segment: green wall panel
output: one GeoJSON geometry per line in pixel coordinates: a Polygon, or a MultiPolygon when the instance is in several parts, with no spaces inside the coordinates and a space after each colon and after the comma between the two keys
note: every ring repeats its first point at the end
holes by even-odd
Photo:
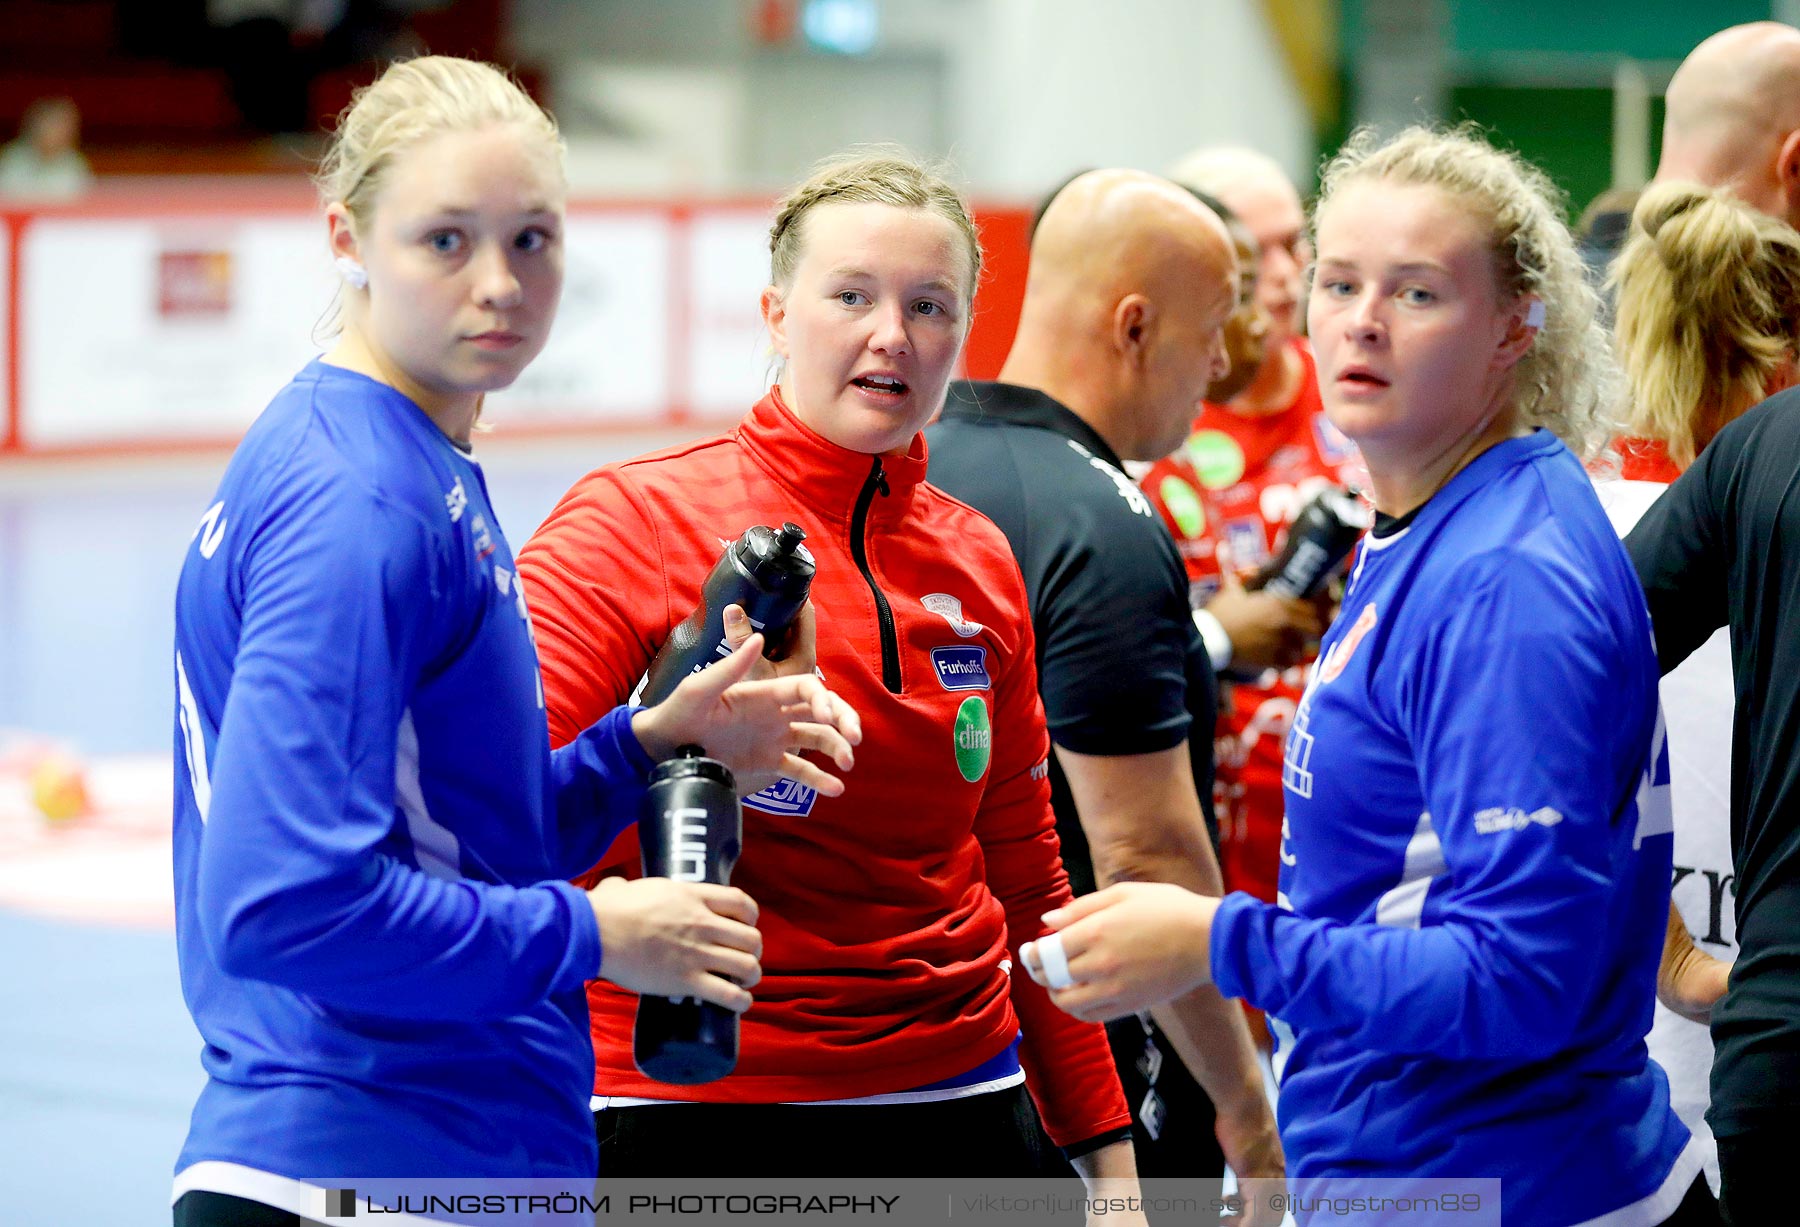
{"type": "MultiPolygon", "coordinates": [[[[1612,98],[1610,91],[1599,89],[1544,89],[1483,86],[1460,86],[1452,90],[1452,117],[1457,120],[1470,119],[1485,126],[1494,142],[1513,148],[1543,168],[1567,194],[1571,221],[1589,201],[1611,185],[1612,98]]],[[[1652,105],[1650,168],[1654,170],[1662,119],[1662,99],[1655,98],[1652,105]]]]}
{"type": "Polygon", "coordinates": [[[1586,0],[1577,4],[1547,3],[1537,0],[1448,0],[1452,48],[1459,54],[1478,56],[1496,52],[1535,51],[1612,54],[1641,59],[1679,60],[1708,35],[1731,25],[1770,18],[1771,3],[1742,0],[1586,0]]]}

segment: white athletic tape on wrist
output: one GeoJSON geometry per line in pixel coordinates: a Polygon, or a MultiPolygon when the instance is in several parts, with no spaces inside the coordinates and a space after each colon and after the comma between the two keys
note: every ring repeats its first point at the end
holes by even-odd
{"type": "Polygon", "coordinates": [[[1068,988],[1074,984],[1060,933],[1050,933],[1035,941],[1035,948],[1046,986],[1055,989],[1068,988]]]}

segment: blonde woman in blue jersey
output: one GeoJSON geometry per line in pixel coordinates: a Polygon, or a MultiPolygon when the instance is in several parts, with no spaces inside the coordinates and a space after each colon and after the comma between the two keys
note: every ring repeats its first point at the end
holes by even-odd
{"type": "MultiPolygon", "coordinates": [[[[1578,459],[1603,443],[1617,379],[1573,242],[1542,172],[1468,134],[1412,129],[1383,144],[1361,133],[1324,169],[1309,320],[1327,413],[1366,458],[1377,515],[1286,742],[1281,894],[1276,906],[1237,893],[1219,901],[1151,885],[1121,885],[1049,916],[1054,934],[1025,953],[1026,967],[1079,1017],[1111,1017],[1209,982],[1268,1011],[1274,1023],[1282,1134],[1304,1223],[1310,1196],[1423,1194],[1412,1178],[1498,1178],[1500,1207],[1455,1205],[1460,1222],[1621,1227],[1717,1222],[1696,1147],[1670,1108],[1666,1079],[1644,1049],[1669,898],[1672,844],[1654,648],[1642,594],[1578,459]]],[[[1331,1223],[1398,1221],[1392,1206],[1331,1223]]]]}
{"type": "Polygon", "coordinates": [[[561,289],[564,185],[561,144],[550,118],[491,66],[430,56],[391,67],[344,115],[321,175],[330,247],[346,285],[341,337],[273,399],[236,452],[190,546],[177,593],[175,863],[178,941],[184,994],[203,1038],[207,1077],[175,1172],[175,1224],[288,1225],[326,1213],[325,1188],[394,1177],[593,1179],[598,1159],[587,1099],[593,1069],[583,982],[599,974],[635,991],[702,998],[741,1011],[759,974],[755,903],[737,889],[657,880],[609,882],[589,894],[569,885],[636,816],[653,763],[692,742],[729,763],[749,790],[785,775],[836,796],[842,783],[793,751],[819,750],[848,768],[856,717],[810,675],[745,680],[759,665],[760,636],[650,710],[615,709],[552,756],[526,599],[471,444],[483,394],[510,385],[546,342],[561,289]]]}

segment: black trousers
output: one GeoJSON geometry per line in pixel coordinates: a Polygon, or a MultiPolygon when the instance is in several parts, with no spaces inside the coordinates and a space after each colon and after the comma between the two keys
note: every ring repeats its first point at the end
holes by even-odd
{"type": "Polygon", "coordinates": [[[173,1227],[322,1227],[317,1221],[258,1202],[230,1195],[207,1191],[193,1190],[182,1195],[173,1208],[173,1227]]]}
{"type": "Polygon", "coordinates": [[[1028,1178],[1050,1174],[1049,1160],[1038,1140],[1034,1107],[1023,1086],[946,1101],[890,1105],[672,1104],[603,1109],[595,1113],[602,1181],[611,1178],[908,1178],[1028,1178]]]}
{"type": "Polygon", "coordinates": [[[1155,1023],[1132,1016],[1107,1023],[1107,1032],[1127,1102],[1133,1116],[1133,1140],[1139,1174],[1146,1178],[1220,1178],[1226,1163],[1215,1136],[1216,1108],[1155,1023]]]}
{"type": "MultiPolygon", "coordinates": [[[[1106,1023],[1109,1044],[1132,1119],[1132,1139],[1139,1176],[1149,1179],[1218,1179],[1224,1174],[1225,1160],[1215,1136],[1216,1111],[1209,1097],[1189,1072],[1160,1028],[1152,1021],[1132,1016],[1106,1023]]],[[[1053,1156],[1055,1174],[1075,1177],[1075,1170],[1059,1156],[1039,1127],[1040,1146],[1053,1156]]]]}
{"type": "Polygon", "coordinates": [[[1779,1141],[1766,1130],[1716,1138],[1721,1175],[1720,1220],[1729,1227],[1746,1227],[1788,1222],[1793,1220],[1794,1196],[1788,1164],[1793,1163],[1794,1149],[1791,1139],[1779,1141]]]}

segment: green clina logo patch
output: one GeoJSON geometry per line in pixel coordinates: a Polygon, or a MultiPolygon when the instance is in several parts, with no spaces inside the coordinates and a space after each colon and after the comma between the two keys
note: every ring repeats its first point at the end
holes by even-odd
{"type": "Polygon", "coordinates": [[[954,742],[957,765],[963,778],[970,783],[978,782],[985,774],[991,757],[992,735],[987,705],[982,697],[972,696],[965,699],[957,711],[954,723],[954,742]]]}

